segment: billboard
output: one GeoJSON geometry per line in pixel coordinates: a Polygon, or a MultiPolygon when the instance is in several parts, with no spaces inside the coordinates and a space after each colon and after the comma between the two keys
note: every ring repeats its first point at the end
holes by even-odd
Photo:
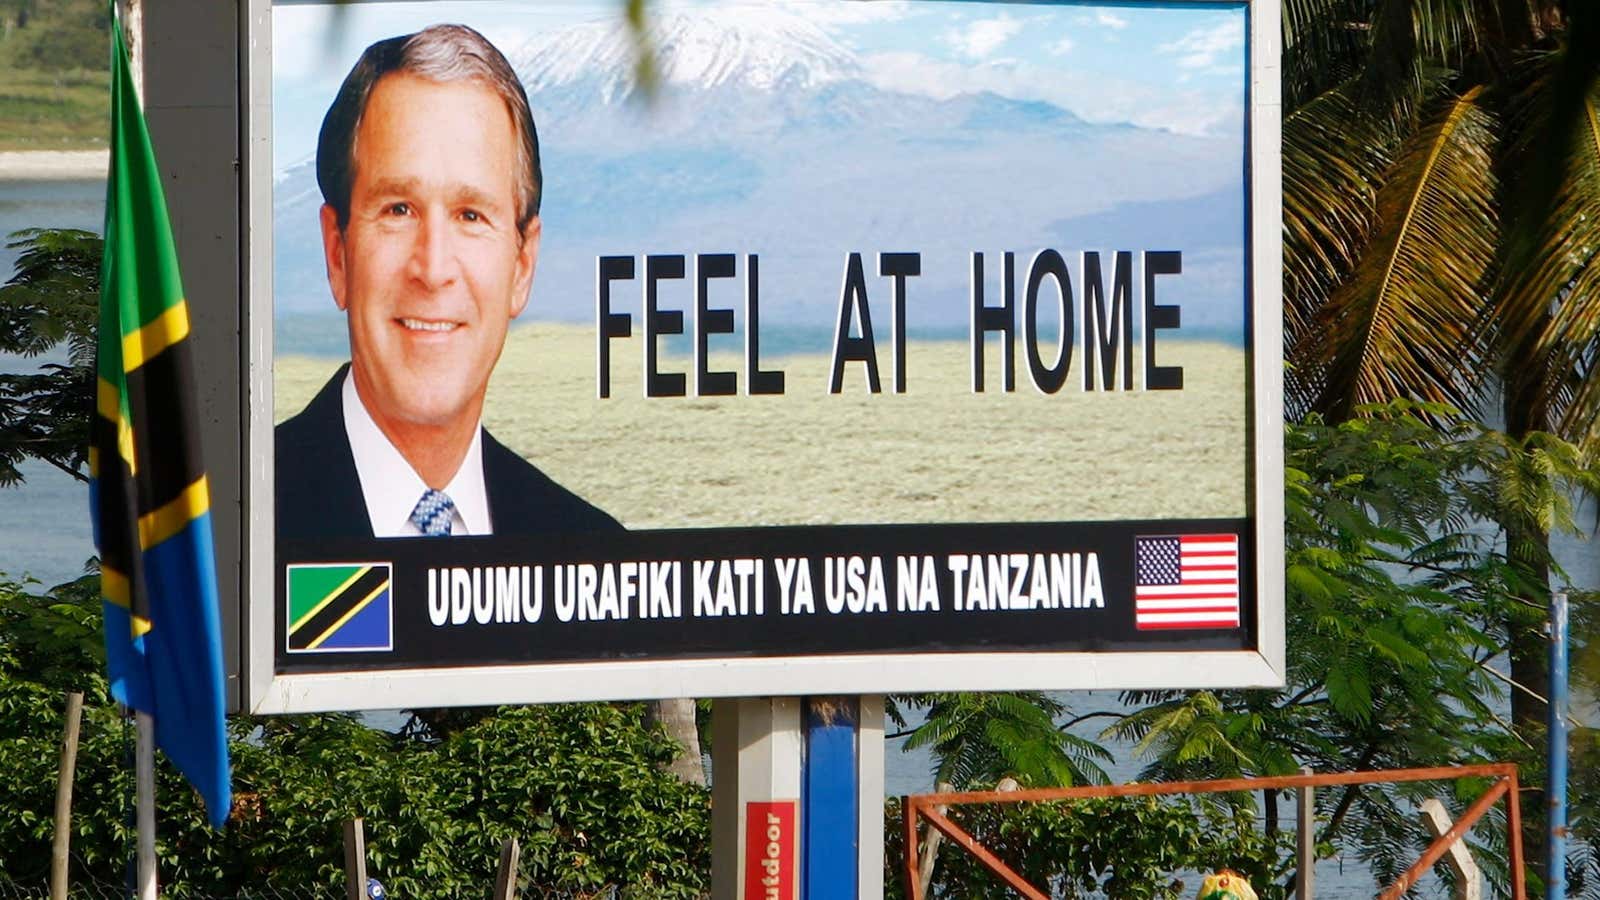
{"type": "Polygon", "coordinates": [[[252,424],[258,435],[253,510],[248,691],[256,711],[634,698],[963,689],[1263,685],[1282,681],[1280,366],[1275,12],[1250,3],[654,2],[642,31],[627,26],[615,2],[472,1],[271,6],[251,69],[252,111],[252,424]]]}

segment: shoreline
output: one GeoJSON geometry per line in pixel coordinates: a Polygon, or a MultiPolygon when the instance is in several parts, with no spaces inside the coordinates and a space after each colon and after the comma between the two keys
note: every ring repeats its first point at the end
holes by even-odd
{"type": "Polygon", "coordinates": [[[103,179],[107,173],[109,162],[109,149],[92,150],[52,150],[0,151],[0,181],[57,181],[103,179]]]}

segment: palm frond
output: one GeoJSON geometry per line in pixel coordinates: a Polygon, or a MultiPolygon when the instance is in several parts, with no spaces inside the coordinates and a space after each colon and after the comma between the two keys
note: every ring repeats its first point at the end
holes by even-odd
{"type": "Polygon", "coordinates": [[[1519,49],[1525,49],[1534,43],[1536,36],[1537,0],[1498,0],[1493,9],[1492,33],[1484,38],[1485,45],[1519,49]]]}
{"type": "Polygon", "coordinates": [[[1357,79],[1358,97],[1363,107],[1376,114],[1386,115],[1398,131],[1409,131],[1424,97],[1424,77],[1431,61],[1424,58],[1419,50],[1418,27],[1414,19],[1413,0],[1377,0],[1371,14],[1371,42],[1369,52],[1357,79]]]}
{"type": "MultiPolygon", "coordinates": [[[[1512,429],[1551,429],[1580,444],[1600,438],[1600,370],[1600,162],[1600,93],[1595,89],[1600,60],[1579,34],[1561,54],[1533,61],[1541,71],[1519,98],[1515,154],[1529,175],[1507,242],[1505,278],[1501,286],[1495,332],[1503,363],[1503,373],[1520,421],[1507,423],[1512,429]]],[[[1599,23],[1591,40],[1600,44],[1599,23]]]]}
{"type": "Polygon", "coordinates": [[[935,759],[934,783],[948,783],[963,789],[991,787],[1005,776],[1031,786],[1106,783],[1109,779],[1101,764],[1111,760],[1111,754],[1095,742],[1063,731],[1055,721],[1067,711],[1059,701],[1040,691],[984,693],[933,693],[900,698],[905,705],[927,707],[926,719],[907,736],[904,750],[928,748],[935,759]]]}
{"type": "Polygon", "coordinates": [[[1495,136],[1492,115],[1479,104],[1481,86],[1440,103],[1401,151],[1377,197],[1378,224],[1371,244],[1361,257],[1351,279],[1337,289],[1317,318],[1317,334],[1304,344],[1296,362],[1313,374],[1320,389],[1313,406],[1339,419],[1348,416],[1357,405],[1405,396],[1470,409],[1474,404],[1474,363],[1482,354],[1477,328],[1473,328],[1495,260],[1497,232],[1496,183],[1491,164],[1495,136]]]}
{"type": "Polygon", "coordinates": [[[1283,71],[1282,78],[1284,111],[1290,113],[1353,76],[1359,71],[1365,59],[1370,39],[1369,4],[1356,0],[1284,0],[1282,8],[1283,71]]]}
{"type": "Polygon", "coordinates": [[[1303,52],[1314,40],[1317,30],[1326,26],[1328,21],[1347,14],[1352,20],[1356,18],[1356,10],[1348,0],[1282,0],[1281,19],[1284,51],[1303,52]]]}
{"type": "Polygon", "coordinates": [[[1412,0],[1412,19],[1416,44],[1420,52],[1430,58],[1455,67],[1466,54],[1476,49],[1485,30],[1499,15],[1493,4],[1484,0],[1412,0]]]}
{"type": "MultiPolygon", "coordinates": [[[[1282,136],[1285,330],[1286,353],[1292,360],[1302,355],[1298,350],[1313,334],[1317,316],[1337,288],[1352,275],[1362,251],[1366,248],[1376,215],[1376,200],[1393,143],[1380,121],[1365,114],[1355,98],[1356,85],[1349,83],[1329,91],[1285,117],[1282,136]]],[[[1290,396],[1293,418],[1305,412],[1303,397],[1311,390],[1292,378],[1290,396]]]]}

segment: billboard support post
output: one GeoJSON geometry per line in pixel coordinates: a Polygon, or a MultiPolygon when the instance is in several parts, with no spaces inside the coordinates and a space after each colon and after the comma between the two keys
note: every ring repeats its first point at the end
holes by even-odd
{"type": "Polygon", "coordinates": [[[775,896],[787,900],[877,898],[883,893],[883,699],[882,695],[714,700],[712,751],[713,812],[712,839],[714,900],[743,900],[775,896]]]}
{"type": "Polygon", "coordinates": [[[802,890],[807,900],[826,898],[872,898],[882,896],[883,876],[882,808],[883,788],[883,698],[879,695],[839,697],[810,697],[805,702],[805,753],[802,769],[802,890]]]}
{"type": "Polygon", "coordinates": [[[859,798],[857,831],[859,896],[866,898],[883,897],[885,870],[884,827],[885,772],[884,741],[884,696],[879,694],[858,696],[857,739],[857,765],[859,798]]]}
{"type": "Polygon", "coordinates": [[[824,897],[859,898],[857,879],[858,812],[863,803],[857,765],[858,697],[807,697],[804,712],[805,735],[802,768],[802,852],[803,892],[808,899],[824,897]]]}
{"type": "Polygon", "coordinates": [[[795,832],[801,788],[801,701],[797,697],[718,699],[713,704],[712,900],[740,900],[748,894],[747,881],[760,887],[762,877],[774,879],[780,900],[797,900],[798,836],[795,832]]]}

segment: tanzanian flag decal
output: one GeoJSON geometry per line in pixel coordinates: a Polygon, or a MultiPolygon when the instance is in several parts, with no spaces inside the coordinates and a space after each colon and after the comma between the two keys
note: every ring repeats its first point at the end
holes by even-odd
{"type": "Polygon", "coordinates": [[[385,563],[298,564],[287,566],[287,590],[288,652],[310,652],[388,651],[393,647],[391,564],[385,563]]]}

